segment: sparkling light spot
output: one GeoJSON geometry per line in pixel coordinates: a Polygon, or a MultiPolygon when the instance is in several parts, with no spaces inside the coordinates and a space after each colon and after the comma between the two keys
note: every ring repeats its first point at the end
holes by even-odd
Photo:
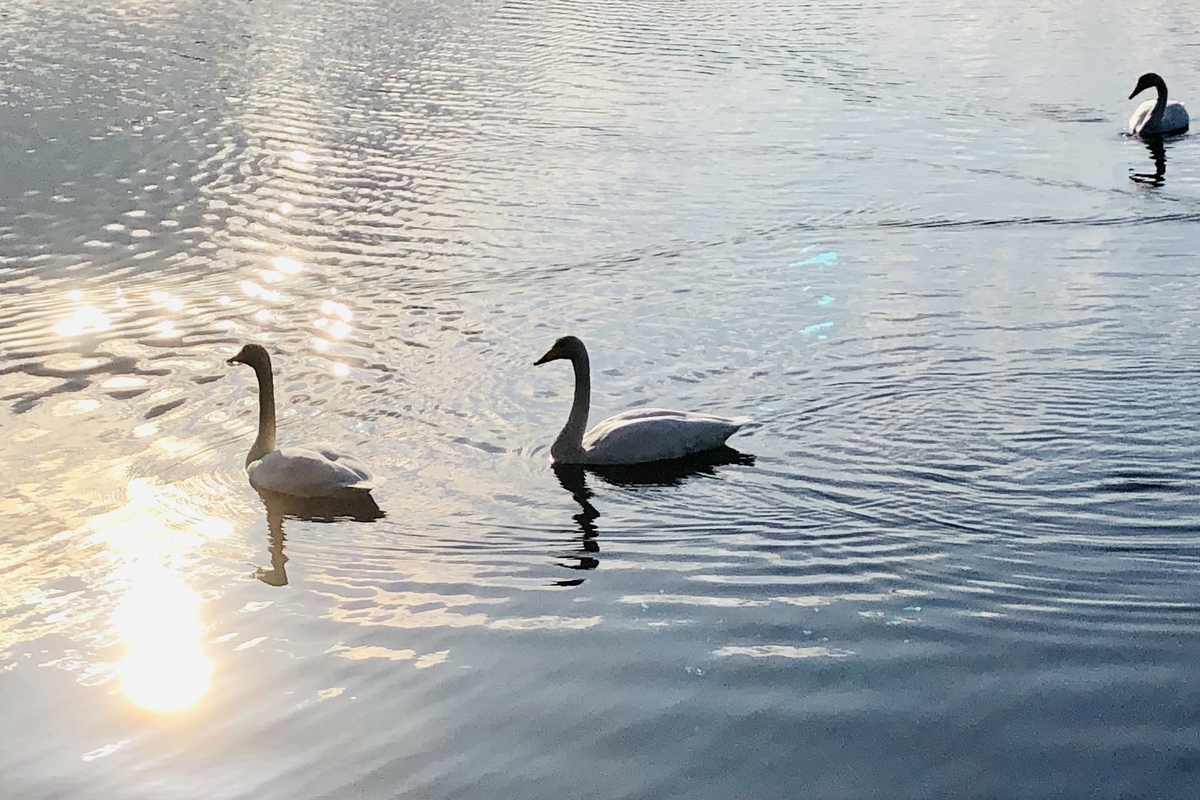
{"type": "Polygon", "coordinates": [[[443,650],[425,654],[418,658],[415,664],[416,669],[426,669],[441,664],[445,663],[448,657],[449,650],[443,650]]]}
{"type": "Polygon", "coordinates": [[[106,380],[101,383],[101,388],[113,390],[120,390],[143,387],[147,384],[146,379],[133,376],[115,376],[106,380]]]}
{"type": "Polygon", "coordinates": [[[331,300],[324,300],[320,309],[322,313],[331,316],[338,316],[344,321],[348,322],[352,319],[353,313],[347,305],[331,300]]]}
{"type": "Polygon", "coordinates": [[[125,739],[82,754],[81,759],[86,762],[107,756],[123,747],[131,741],[130,739],[125,739]]]}
{"type": "Polygon", "coordinates": [[[324,651],[351,660],[362,660],[380,658],[392,661],[405,661],[414,659],[417,655],[413,649],[395,650],[380,646],[366,646],[350,647],[343,645],[336,645],[324,651]]]}
{"type": "Polygon", "coordinates": [[[272,263],[276,270],[285,274],[296,274],[300,272],[302,268],[302,263],[289,257],[280,256],[272,259],[272,263]]]}
{"type": "Polygon", "coordinates": [[[832,251],[827,251],[805,259],[793,262],[788,265],[792,267],[805,266],[831,266],[836,264],[838,259],[837,253],[832,251]]]}
{"type": "Polygon", "coordinates": [[[798,659],[821,658],[842,658],[853,656],[854,652],[849,650],[829,648],[821,646],[799,647],[787,645],[768,645],[736,646],[727,646],[712,651],[713,655],[718,657],[743,656],[754,658],[779,658],[798,659]]]}
{"type": "Polygon", "coordinates": [[[53,327],[57,336],[68,337],[109,330],[111,326],[108,316],[98,309],[91,306],[84,306],[79,308],[69,317],[60,321],[53,327]]]}
{"type": "Polygon", "coordinates": [[[275,302],[279,300],[281,296],[278,291],[269,290],[250,280],[244,280],[240,282],[239,286],[246,295],[270,302],[275,302]]]}

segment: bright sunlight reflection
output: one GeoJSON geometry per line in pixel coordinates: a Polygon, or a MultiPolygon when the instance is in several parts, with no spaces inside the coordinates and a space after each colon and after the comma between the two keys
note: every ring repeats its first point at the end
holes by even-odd
{"type": "Polygon", "coordinates": [[[110,323],[108,316],[101,310],[92,306],[84,306],[76,309],[72,315],[58,322],[54,327],[56,334],[63,337],[70,337],[85,334],[105,331],[109,329],[110,323]]]}
{"type": "Polygon", "coordinates": [[[115,626],[128,648],[118,667],[125,693],[133,702],[152,711],[163,712],[179,711],[193,706],[206,692],[213,669],[212,662],[205,657],[200,645],[199,598],[174,571],[158,565],[144,565],[134,570],[132,587],[123,599],[114,617],[115,626]]]}
{"type": "Polygon", "coordinates": [[[188,500],[187,492],[175,486],[158,486],[143,479],[133,479],[128,486],[128,504],[90,523],[95,531],[124,563],[117,576],[118,584],[128,587],[118,604],[111,621],[126,649],[116,668],[126,695],[136,704],[154,712],[179,712],[196,704],[207,690],[214,666],[202,649],[201,601],[176,565],[191,559],[197,546],[207,540],[228,536],[229,522],[203,513],[188,500]]]}

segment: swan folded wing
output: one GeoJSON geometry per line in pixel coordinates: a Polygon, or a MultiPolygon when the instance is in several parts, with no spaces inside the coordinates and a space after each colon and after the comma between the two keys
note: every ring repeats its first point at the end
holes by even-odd
{"type": "Polygon", "coordinates": [[[1129,122],[1130,129],[1133,134],[1160,135],[1166,135],[1182,133],[1187,131],[1190,123],[1189,116],[1183,104],[1175,102],[1167,105],[1164,110],[1162,118],[1158,124],[1157,130],[1148,130],[1147,125],[1151,120],[1155,105],[1155,101],[1146,101],[1136,109],[1129,122]]]}
{"type": "Polygon", "coordinates": [[[251,484],[257,488],[299,497],[329,497],[370,491],[377,485],[370,471],[356,458],[324,444],[301,447],[285,447],[267,454],[246,468],[251,484]]]}
{"type": "Polygon", "coordinates": [[[1134,134],[1140,134],[1152,114],[1156,102],[1151,100],[1143,103],[1137,108],[1131,117],[1129,123],[1130,130],[1134,134]]]}
{"type": "Polygon", "coordinates": [[[352,471],[359,476],[359,480],[371,482],[377,489],[384,481],[374,474],[369,467],[354,455],[337,449],[334,445],[322,442],[320,443],[304,445],[302,449],[315,451],[331,461],[352,471]]]}
{"type": "Polygon", "coordinates": [[[743,425],[749,422],[749,418],[727,418],[691,412],[684,412],[662,409],[637,409],[621,413],[600,422],[585,435],[582,445],[589,463],[629,464],[681,458],[723,445],[726,440],[743,425]]]}
{"type": "Polygon", "coordinates": [[[1170,103],[1166,108],[1163,115],[1162,128],[1164,133],[1180,133],[1184,132],[1188,129],[1190,122],[1188,114],[1184,106],[1179,103],[1170,103]]]}

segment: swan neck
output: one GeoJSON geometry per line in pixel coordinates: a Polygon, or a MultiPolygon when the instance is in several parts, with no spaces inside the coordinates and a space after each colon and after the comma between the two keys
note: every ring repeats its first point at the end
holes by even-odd
{"type": "Polygon", "coordinates": [[[1168,91],[1165,82],[1160,81],[1153,84],[1157,93],[1156,101],[1150,118],[1156,123],[1160,123],[1164,115],[1166,107],[1168,103],[1168,91]]]}
{"type": "Polygon", "coordinates": [[[257,437],[246,458],[247,466],[276,449],[276,422],[273,377],[270,364],[255,364],[254,368],[259,385],[259,421],[257,437]]]}
{"type": "Polygon", "coordinates": [[[575,384],[573,404],[567,423],[552,447],[552,455],[558,460],[581,454],[583,450],[582,443],[588,420],[590,408],[590,364],[586,352],[571,357],[575,375],[575,384]]]}

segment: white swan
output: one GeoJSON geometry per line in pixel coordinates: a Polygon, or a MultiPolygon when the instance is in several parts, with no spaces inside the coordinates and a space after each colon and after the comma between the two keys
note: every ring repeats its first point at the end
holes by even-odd
{"type": "Polygon", "coordinates": [[[534,364],[539,365],[558,359],[571,360],[575,375],[574,400],[568,421],[551,447],[553,461],[564,464],[605,465],[635,464],[674,459],[722,446],[728,437],[751,420],[745,417],[727,418],[696,413],[651,408],[626,411],[604,420],[585,433],[590,407],[590,365],[587,351],[582,341],[573,336],[564,336],[556,341],[549,351],[534,364]]]}
{"type": "Polygon", "coordinates": [[[248,344],[226,362],[247,364],[253,368],[257,376],[259,391],[259,424],[257,436],[246,458],[246,469],[250,483],[256,489],[302,498],[345,498],[362,497],[376,487],[377,483],[369,469],[354,456],[341,452],[326,443],[312,444],[301,447],[276,448],[276,423],[272,367],[269,355],[261,345],[248,344]]]}
{"type": "Polygon", "coordinates": [[[1189,116],[1184,106],[1179,103],[1167,103],[1168,94],[1165,82],[1157,73],[1146,73],[1140,77],[1135,88],[1128,98],[1131,99],[1141,92],[1152,87],[1157,89],[1157,99],[1153,101],[1147,100],[1138,107],[1130,119],[1129,124],[1132,134],[1140,136],[1165,136],[1185,133],[1189,126],[1189,116]]]}

